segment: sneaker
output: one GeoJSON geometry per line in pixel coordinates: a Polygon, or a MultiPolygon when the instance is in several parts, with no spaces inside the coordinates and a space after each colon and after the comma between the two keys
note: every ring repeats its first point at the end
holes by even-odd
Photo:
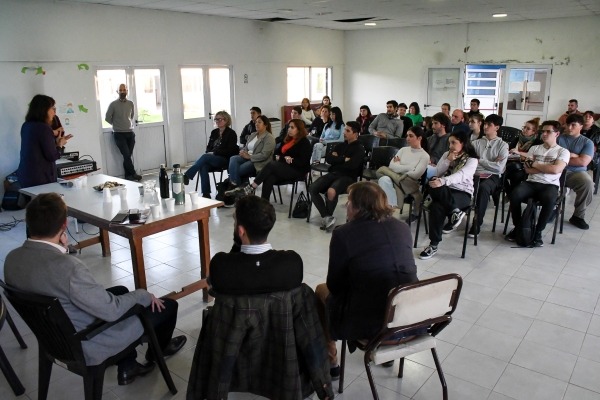
{"type": "Polygon", "coordinates": [[[536,247],[543,247],[544,245],[542,238],[542,232],[540,231],[536,231],[535,237],[533,242],[533,246],[536,247]]]}
{"type": "Polygon", "coordinates": [[[422,207],[426,210],[429,211],[430,209],[430,207],[433,201],[431,197],[429,196],[425,199],[422,207]]]}
{"type": "Polygon", "coordinates": [[[321,222],[320,230],[321,228],[321,230],[325,230],[326,229],[327,217],[322,217],[321,222]]]}
{"type": "Polygon", "coordinates": [[[444,234],[448,234],[452,232],[455,229],[452,223],[450,222],[449,222],[445,224],[442,230],[443,235],[444,234]]]}
{"type": "Polygon", "coordinates": [[[338,364],[338,366],[330,368],[330,373],[331,379],[332,381],[336,381],[339,380],[340,376],[340,367],[338,364]]]}
{"type": "Polygon", "coordinates": [[[431,258],[436,254],[438,250],[437,246],[428,245],[421,253],[420,252],[419,258],[423,260],[426,260],[431,258]]]}
{"type": "Polygon", "coordinates": [[[418,220],[418,216],[411,214],[410,216],[406,218],[405,222],[409,225],[413,224],[411,223],[418,220]]]}
{"type": "Polygon", "coordinates": [[[450,223],[452,224],[452,228],[455,229],[459,226],[462,221],[463,217],[465,216],[465,212],[461,211],[457,211],[459,212],[453,212],[450,218],[450,223]]]}
{"type": "Polygon", "coordinates": [[[329,216],[325,218],[325,228],[326,230],[329,229],[334,226],[335,222],[336,222],[336,218],[332,216],[329,216]]]}
{"type": "Polygon", "coordinates": [[[133,180],[138,182],[142,180],[142,176],[137,174],[134,174],[131,176],[133,180]]]}
{"type": "Polygon", "coordinates": [[[475,236],[475,229],[477,229],[477,235],[481,234],[480,233],[480,231],[479,227],[475,227],[477,226],[473,224],[468,233],[468,237],[470,238],[474,238],[475,236]]]}
{"type": "Polygon", "coordinates": [[[589,225],[587,224],[583,218],[572,216],[569,220],[569,222],[578,228],[583,230],[587,230],[589,229],[589,225]]]}
{"type": "Polygon", "coordinates": [[[505,240],[512,242],[515,242],[516,240],[516,228],[514,228],[505,236],[505,240]]]}
{"type": "Polygon", "coordinates": [[[224,193],[225,196],[235,196],[233,197],[249,195],[254,193],[255,189],[250,185],[245,185],[247,186],[241,186],[234,188],[236,189],[229,190],[224,193]]]}

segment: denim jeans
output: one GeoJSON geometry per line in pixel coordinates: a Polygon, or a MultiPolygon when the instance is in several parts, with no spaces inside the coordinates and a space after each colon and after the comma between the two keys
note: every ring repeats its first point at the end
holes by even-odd
{"type": "Polygon", "coordinates": [[[185,173],[185,174],[190,180],[193,179],[197,172],[200,171],[201,191],[203,195],[210,195],[211,191],[209,173],[215,169],[226,168],[228,165],[228,159],[224,157],[208,153],[201,156],[185,173]]]}
{"type": "Polygon", "coordinates": [[[256,172],[254,165],[251,161],[244,158],[240,156],[234,156],[230,158],[228,171],[229,175],[230,182],[236,185],[241,185],[241,178],[256,172]]]}

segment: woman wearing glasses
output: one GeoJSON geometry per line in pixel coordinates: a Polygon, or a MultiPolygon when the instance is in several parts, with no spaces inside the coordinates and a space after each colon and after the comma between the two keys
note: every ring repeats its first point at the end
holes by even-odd
{"type": "Polygon", "coordinates": [[[505,189],[506,195],[505,199],[508,199],[511,192],[522,182],[526,180],[528,176],[523,167],[522,161],[526,160],[529,149],[534,145],[543,144],[543,141],[539,138],[538,131],[540,128],[540,118],[535,118],[526,122],[521,133],[509,145],[509,153],[512,157],[509,156],[509,162],[507,162],[505,176],[505,189]]]}
{"type": "Polygon", "coordinates": [[[184,174],[185,185],[189,184],[189,180],[194,178],[197,172],[200,171],[200,175],[202,196],[206,198],[211,198],[211,190],[209,172],[216,169],[227,168],[230,157],[238,154],[237,135],[234,130],[230,128],[232,122],[231,117],[226,111],[218,111],[215,116],[215,121],[217,128],[211,132],[206,151],[184,174]]]}
{"type": "Polygon", "coordinates": [[[31,102],[23,125],[21,129],[21,142],[20,161],[17,173],[20,185],[23,188],[50,183],[57,181],[56,167],[55,163],[61,156],[60,150],[73,135],[55,137],[51,124],[56,112],[55,100],[49,96],[41,95],[35,95],[31,102]]]}

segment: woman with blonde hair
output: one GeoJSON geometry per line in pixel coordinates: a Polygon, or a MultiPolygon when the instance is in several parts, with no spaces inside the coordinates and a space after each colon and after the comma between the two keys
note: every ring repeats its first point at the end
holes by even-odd
{"type": "Polygon", "coordinates": [[[540,127],[540,118],[535,118],[526,122],[520,134],[509,144],[509,154],[515,156],[509,158],[506,166],[505,177],[505,191],[506,195],[505,199],[508,199],[511,192],[522,182],[526,180],[528,176],[523,167],[522,161],[526,160],[529,149],[534,145],[543,144],[543,141],[539,138],[538,131],[540,127]]]}

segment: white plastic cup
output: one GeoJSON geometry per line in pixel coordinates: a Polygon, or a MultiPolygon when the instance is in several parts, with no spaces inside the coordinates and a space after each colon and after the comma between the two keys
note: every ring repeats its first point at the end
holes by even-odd
{"type": "Polygon", "coordinates": [[[157,205],[151,205],[150,207],[152,215],[154,218],[158,218],[160,215],[161,205],[159,204],[155,204],[157,205]]]}
{"type": "Polygon", "coordinates": [[[168,212],[169,211],[174,211],[175,207],[175,199],[173,198],[169,198],[164,200],[166,204],[168,212]]]}
{"type": "Polygon", "coordinates": [[[83,183],[81,179],[82,178],[78,178],[73,181],[74,183],[75,188],[78,190],[82,189],[83,183]]]}
{"type": "Polygon", "coordinates": [[[198,204],[199,193],[196,191],[193,191],[189,192],[190,199],[192,204],[194,205],[198,204]]]}
{"type": "Polygon", "coordinates": [[[125,187],[120,187],[118,190],[118,191],[121,201],[126,201],[127,199],[127,188],[125,187]]]}
{"type": "Polygon", "coordinates": [[[88,176],[86,175],[84,175],[78,179],[82,180],[81,181],[82,186],[87,186],[87,182],[88,176]]]}
{"type": "Polygon", "coordinates": [[[112,203],[112,194],[109,188],[104,188],[103,191],[103,201],[106,203],[112,203]]]}

